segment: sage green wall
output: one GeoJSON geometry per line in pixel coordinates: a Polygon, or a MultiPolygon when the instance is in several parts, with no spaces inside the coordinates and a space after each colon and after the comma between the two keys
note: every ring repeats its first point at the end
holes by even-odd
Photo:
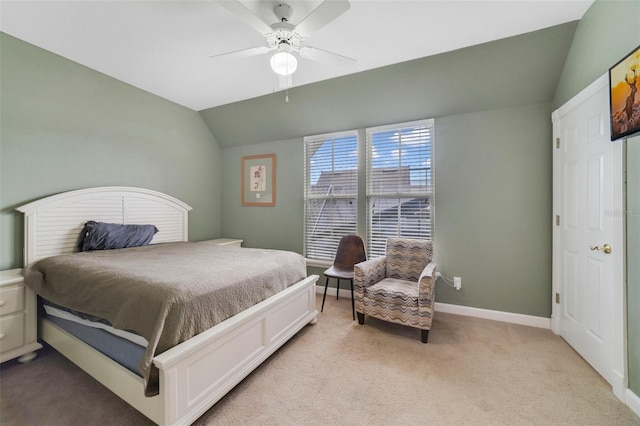
{"type": "Polygon", "coordinates": [[[190,217],[190,238],[196,240],[219,236],[221,215],[221,151],[215,139],[199,114],[0,32],[0,86],[1,90],[0,147],[0,268],[22,267],[23,221],[14,208],[44,196],[69,190],[98,186],[135,186],[161,191],[182,200],[193,207],[190,217]]]}
{"type": "Polygon", "coordinates": [[[555,110],[606,72],[613,65],[640,44],[640,0],[596,0],[588,10],[578,24],[554,98],[553,105],[555,110]]]}
{"type": "Polygon", "coordinates": [[[223,182],[222,207],[222,226],[226,237],[242,238],[244,247],[272,248],[295,251],[302,254],[303,243],[302,239],[303,217],[303,144],[301,139],[295,139],[222,149],[222,162],[223,182]],[[241,206],[241,158],[245,155],[276,154],[276,207],[241,206]]]}
{"type": "Polygon", "coordinates": [[[200,111],[202,115],[223,149],[240,145],[250,145],[342,130],[368,127],[414,120],[523,105],[552,101],[577,23],[572,22],[541,30],[445,53],[290,89],[288,104],[283,92],[200,111]]]}
{"type": "MultiPolygon", "coordinates": [[[[462,290],[458,292],[440,283],[437,289],[437,301],[550,318],[551,310],[551,103],[577,23],[570,23],[543,30],[434,56],[296,88],[289,91],[290,102],[285,104],[282,92],[200,112],[223,148],[222,228],[226,236],[244,238],[246,246],[294,250],[303,253],[303,136],[321,133],[355,129],[426,118],[435,118],[435,255],[443,275],[462,277],[462,290]],[[277,155],[277,207],[242,207],[240,197],[241,156],[272,153],[277,155]]],[[[360,198],[361,219],[365,207],[360,198]]]]}
{"type": "Polygon", "coordinates": [[[438,266],[446,276],[462,276],[462,288],[460,292],[445,286],[438,287],[437,301],[544,317],[551,316],[551,254],[552,162],[550,117],[551,107],[548,103],[445,117],[435,121],[435,183],[436,187],[435,210],[435,241],[438,266]]]}
{"type": "MultiPolygon", "coordinates": [[[[640,44],[640,0],[617,1],[613,0],[596,0],[579,22],[553,102],[554,109],[560,106],[606,72],[613,65],[640,44]]],[[[628,258],[627,311],[629,387],[636,395],[640,395],[640,319],[640,279],[637,266],[640,241],[637,225],[638,217],[628,213],[627,218],[628,233],[627,238],[628,258]]],[[[629,140],[629,148],[627,206],[638,206],[640,195],[640,173],[637,153],[638,137],[629,140]]]]}
{"type": "MultiPolygon", "coordinates": [[[[441,272],[448,276],[461,276],[463,281],[462,291],[456,291],[440,283],[437,289],[437,301],[550,318],[551,282],[551,150],[550,103],[543,103],[435,118],[435,174],[436,190],[435,213],[435,255],[441,272]]],[[[302,254],[303,238],[303,139],[286,140],[223,149],[223,207],[222,222],[225,235],[245,239],[245,246],[294,250],[302,254]],[[277,160],[277,207],[241,207],[240,169],[242,156],[275,153],[277,160]]]]}

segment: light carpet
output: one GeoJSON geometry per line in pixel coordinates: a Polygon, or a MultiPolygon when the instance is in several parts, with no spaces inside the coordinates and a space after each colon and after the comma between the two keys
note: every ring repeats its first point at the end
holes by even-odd
{"type": "MultiPolygon", "coordinates": [[[[307,326],[198,420],[195,425],[640,425],[640,419],[612,394],[611,388],[566,342],[548,330],[436,312],[428,344],[420,343],[420,331],[370,318],[361,326],[351,319],[351,301],[329,297],[317,324],[307,326]]],[[[0,369],[0,424],[5,425],[146,425],[151,422],[52,349],[47,347],[30,363],[5,362],[0,369]]]]}

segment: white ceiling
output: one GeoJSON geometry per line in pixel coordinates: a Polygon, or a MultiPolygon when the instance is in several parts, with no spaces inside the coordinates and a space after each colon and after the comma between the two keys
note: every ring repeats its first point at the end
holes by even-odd
{"type": "MultiPolygon", "coordinates": [[[[246,58],[209,58],[213,55],[266,44],[264,37],[221,6],[219,1],[201,0],[165,1],[161,0],[141,1],[52,1],[0,0],[0,30],[6,33],[147,91],[197,111],[279,91],[279,81],[269,67],[269,55],[246,58]]],[[[467,1],[399,0],[351,0],[351,9],[305,40],[305,44],[354,58],[357,62],[321,63],[300,58],[298,69],[293,76],[293,85],[297,86],[474,45],[580,19],[594,0],[467,1]]],[[[291,21],[294,25],[320,4],[320,0],[287,0],[294,10],[291,21]]],[[[243,1],[245,5],[270,24],[276,21],[272,9],[276,1],[243,1]]]]}

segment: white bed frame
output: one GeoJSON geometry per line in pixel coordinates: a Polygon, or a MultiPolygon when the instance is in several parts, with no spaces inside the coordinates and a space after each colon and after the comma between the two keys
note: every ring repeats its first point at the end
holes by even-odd
{"type": "MultiPolygon", "coordinates": [[[[154,422],[161,425],[179,425],[192,423],[308,323],[315,324],[318,313],[315,306],[315,286],[318,276],[312,275],[303,280],[206,331],[155,357],[153,362],[160,372],[160,394],[153,397],[144,397],[144,384],[141,378],[60,328],[46,319],[39,319],[39,334],[42,339],[154,422]]],[[[25,216],[25,265],[44,257],[73,252],[85,222],[91,220],[127,224],[154,224],[159,230],[151,243],[188,241],[188,205],[168,195],[145,189],[126,187],[98,187],[68,192],[44,198],[18,208],[25,216]]]]}

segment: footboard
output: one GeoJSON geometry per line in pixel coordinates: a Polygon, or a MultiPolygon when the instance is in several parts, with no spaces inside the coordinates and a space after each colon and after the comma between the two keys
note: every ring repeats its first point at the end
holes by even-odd
{"type": "Polygon", "coordinates": [[[158,423],[169,424],[189,424],[194,421],[308,323],[315,319],[317,315],[315,304],[315,286],[318,276],[313,275],[264,301],[172,349],[154,358],[154,364],[160,369],[160,395],[165,395],[164,418],[158,423]]]}
{"type": "Polygon", "coordinates": [[[142,379],[45,319],[41,321],[41,338],[154,422],[161,425],[187,425],[192,423],[308,323],[315,323],[317,312],[315,305],[315,286],[318,276],[312,275],[271,297],[204,332],[155,357],[153,361],[160,371],[160,394],[151,398],[144,397],[144,387],[142,379]]]}

